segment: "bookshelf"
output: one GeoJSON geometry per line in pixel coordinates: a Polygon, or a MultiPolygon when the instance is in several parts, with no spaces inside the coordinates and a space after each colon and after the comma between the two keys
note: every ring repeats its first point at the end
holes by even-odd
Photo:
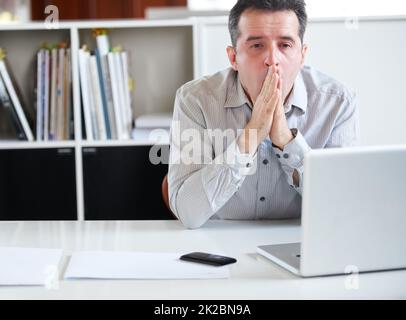
{"type": "MultiPolygon", "coordinates": [[[[171,219],[172,215],[164,206],[161,196],[161,181],[167,170],[167,164],[152,165],[148,158],[150,149],[154,142],[147,137],[146,133],[134,135],[131,140],[86,140],[82,107],[78,52],[83,43],[95,48],[96,42],[91,31],[96,28],[108,28],[111,45],[120,45],[130,53],[129,71],[135,81],[135,90],[131,91],[133,117],[157,113],[172,112],[176,89],[184,83],[193,79],[198,75],[197,59],[198,51],[196,47],[198,33],[198,20],[193,19],[166,20],[75,21],[59,23],[59,29],[47,29],[43,23],[33,23],[18,25],[0,25],[0,47],[7,49],[7,60],[20,88],[23,101],[27,104],[33,104],[36,53],[42,43],[69,42],[71,50],[72,101],[74,126],[74,136],[73,140],[53,141],[0,141],[0,175],[5,177],[0,184],[0,191],[4,191],[0,201],[0,220],[94,220],[171,219]],[[22,204],[26,201],[31,202],[31,211],[29,205],[13,205],[9,203],[22,204]],[[42,205],[34,199],[42,199],[48,205],[42,205]]],[[[169,139],[159,141],[167,155],[169,148],[169,139]]]]}

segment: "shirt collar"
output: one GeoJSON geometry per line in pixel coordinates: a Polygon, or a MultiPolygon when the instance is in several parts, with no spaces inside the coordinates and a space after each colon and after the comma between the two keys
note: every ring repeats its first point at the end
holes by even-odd
{"type": "MultiPolygon", "coordinates": [[[[237,72],[231,69],[230,75],[231,79],[229,79],[227,89],[226,97],[226,101],[224,107],[227,108],[239,107],[245,104],[252,108],[252,104],[246,94],[242,86],[237,72]]],[[[294,106],[300,109],[304,112],[306,112],[308,99],[307,98],[307,92],[301,72],[299,72],[294,84],[291,94],[284,106],[285,112],[289,112],[293,106],[294,106]]]]}
{"type": "Polygon", "coordinates": [[[252,108],[252,104],[248,97],[247,96],[242,86],[237,72],[232,69],[231,70],[229,77],[231,77],[228,82],[226,97],[226,101],[224,107],[227,108],[240,107],[246,104],[252,108]]]}
{"type": "Polygon", "coordinates": [[[293,106],[298,108],[302,110],[304,114],[305,113],[307,109],[308,100],[306,87],[301,73],[300,71],[294,83],[292,91],[289,97],[284,106],[285,110],[285,112],[289,112],[293,106]]]}

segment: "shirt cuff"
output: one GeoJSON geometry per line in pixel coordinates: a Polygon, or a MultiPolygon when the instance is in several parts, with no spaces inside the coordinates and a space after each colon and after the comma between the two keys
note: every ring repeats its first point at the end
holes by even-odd
{"type": "Polygon", "coordinates": [[[241,153],[237,143],[238,139],[237,139],[231,143],[226,150],[224,154],[225,158],[222,159],[227,166],[232,169],[235,175],[241,177],[254,174],[256,169],[256,165],[257,151],[252,155],[248,153],[241,153]]]}
{"type": "Polygon", "coordinates": [[[300,193],[303,185],[303,163],[305,154],[311,149],[300,132],[296,129],[291,129],[294,136],[294,139],[285,146],[283,150],[281,150],[275,146],[273,146],[274,151],[281,164],[283,170],[287,176],[288,184],[300,193]],[[293,178],[293,174],[296,169],[299,175],[299,185],[295,185],[293,178]]]}
{"type": "Polygon", "coordinates": [[[280,149],[273,145],[274,151],[282,166],[283,167],[289,167],[293,169],[298,169],[302,167],[305,154],[311,149],[300,132],[296,129],[291,129],[295,137],[286,145],[282,151],[280,149]]]}

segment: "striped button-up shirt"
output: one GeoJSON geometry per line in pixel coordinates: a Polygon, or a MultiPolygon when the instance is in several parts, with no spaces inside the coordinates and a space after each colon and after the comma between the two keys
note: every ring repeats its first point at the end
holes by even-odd
{"type": "Polygon", "coordinates": [[[304,66],[300,71],[293,86],[293,90],[284,105],[285,113],[289,127],[296,133],[294,139],[281,150],[273,146],[269,137],[262,142],[253,156],[241,153],[236,142],[243,129],[251,118],[252,106],[241,85],[237,72],[231,68],[187,83],[177,90],[170,141],[171,150],[168,176],[170,205],[172,210],[182,223],[189,228],[198,228],[209,219],[279,219],[300,217],[303,174],[303,160],[306,153],[313,148],[325,148],[351,146],[356,144],[358,139],[358,114],[354,94],[337,81],[309,66],[304,66]],[[292,177],[295,169],[299,174],[299,185],[294,185],[292,177]],[[217,134],[227,131],[226,137],[218,139],[212,132],[217,130],[217,134]]]}

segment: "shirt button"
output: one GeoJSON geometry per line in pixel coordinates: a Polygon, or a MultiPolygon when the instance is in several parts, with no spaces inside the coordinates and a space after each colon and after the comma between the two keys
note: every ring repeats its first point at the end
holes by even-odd
{"type": "Polygon", "coordinates": [[[286,159],[290,158],[289,157],[289,154],[286,153],[282,156],[286,159]]]}
{"type": "Polygon", "coordinates": [[[276,154],[276,157],[280,159],[282,157],[278,154],[276,154]]]}
{"type": "Polygon", "coordinates": [[[263,159],[263,164],[266,165],[270,162],[266,159],[264,161],[263,159]]]}
{"type": "Polygon", "coordinates": [[[261,197],[260,200],[261,201],[263,201],[261,202],[265,201],[265,197],[261,197]]]}
{"type": "Polygon", "coordinates": [[[247,163],[246,166],[248,168],[252,167],[251,166],[251,163],[247,163]]]}

